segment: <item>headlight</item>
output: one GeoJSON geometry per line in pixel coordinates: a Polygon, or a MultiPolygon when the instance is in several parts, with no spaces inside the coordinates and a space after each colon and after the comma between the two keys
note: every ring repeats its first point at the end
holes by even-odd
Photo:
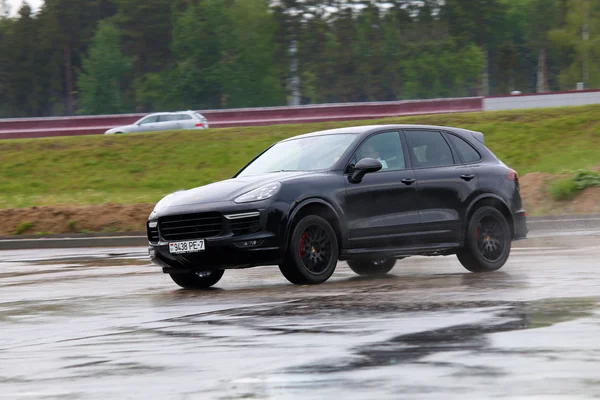
{"type": "Polygon", "coordinates": [[[258,188],[244,194],[233,200],[237,203],[245,203],[263,200],[267,199],[273,196],[278,192],[281,187],[281,185],[278,181],[258,188]]]}

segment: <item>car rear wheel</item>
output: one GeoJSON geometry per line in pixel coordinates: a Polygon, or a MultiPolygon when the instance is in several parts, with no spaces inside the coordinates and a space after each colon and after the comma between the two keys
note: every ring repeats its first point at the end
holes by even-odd
{"type": "Polygon", "coordinates": [[[332,275],[336,267],[338,259],[338,244],[335,232],[329,223],[324,219],[318,216],[310,215],[300,220],[293,230],[288,248],[288,252],[283,263],[279,267],[285,278],[293,284],[303,285],[323,283],[332,275]]]}
{"type": "Polygon", "coordinates": [[[199,289],[208,288],[216,284],[222,277],[224,273],[224,270],[207,270],[194,273],[177,273],[169,274],[171,278],[176,284],[185,289],[199,289]]]}
{"type": "Polygon", "coordinates": [[[356,274],[366,276],[381,276],[387,274],[395,265],[397,260],[393,258],[376,261],[348,261],[348,264],[351,270],[355,272],[356,274]]]}
{"type": "Polygon", "coordinates": [[[511,234],[509,225],[500,211],[487,205],[476,210],[470,219],[468,224],[466,238],[465,247],[458,252],[457,256],[462,265],[468,270],[472,272],[490,272],[500,269],[505,263],[509,257],[511,246],[511,234]]]}

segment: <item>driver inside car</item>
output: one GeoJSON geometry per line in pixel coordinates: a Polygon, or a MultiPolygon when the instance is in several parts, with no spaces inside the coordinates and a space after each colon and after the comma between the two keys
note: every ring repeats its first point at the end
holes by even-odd
{"type": "Polygon", "coordinates": [[[368,144],[367,144],[362,152],[363,158],[370,158],[378,160],[382,165],[382,169],[387,169],[388,167],[387,163],[385,160],[381,159],[379,153],[372,145],[368,144]]]}

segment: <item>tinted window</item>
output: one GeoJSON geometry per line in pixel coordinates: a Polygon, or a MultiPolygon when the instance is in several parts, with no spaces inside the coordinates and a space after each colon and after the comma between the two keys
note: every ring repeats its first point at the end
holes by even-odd
{"type": "Polygon", "coordinates": [[[480,160],[482,158],[479,154],[469,143],[462,139],[452,134],[448,134],[447,136],[452,144],[458,152],[465,163],[475,162],[480,160]]]}
{"type": "Polygon", "coordinates": [[[353,161],[355,163],[364,158],[371,158],[376,159],[382,163],[382,170],[396,170],[406,168],[403,150],[398,132],[385,132],[383,133],[379,133],[370,137],[361,145],[354,158],[353,161]]]}
{"type": "Polygon", "coordinates": [[[327,135],[307,137],[285,141],[276,144],[267,150],[244,169],[238,176],[243,176],[256,175],[273,172],[284,171],[307,171],[327,169],[331,167],[344,153],[348,148],[356,139],[358,135],[352,134],[339,134],[335,135],[327,135]]]}
{"type": "Polygon", "coordinates": [[[150,116],[145,118],[138,123],[142,124],[145,124],[157,122],[158,116],[154,115],[155,116],[150,116]]]}
{"type": "Polygon", "coordinates": [[[406,135],[408,143],[411,159],[414,167],[431,167],[453,165],[454,161],[451,149],[440,132],[434,131],[406,131],[406,135]]]}
{"type": "Polygon", "coordinates": [[[180,114],[179,116],[178,114],[178,119],[181,120],[192,120],[192,117],[190,115],[184,114],[180,114]]]}

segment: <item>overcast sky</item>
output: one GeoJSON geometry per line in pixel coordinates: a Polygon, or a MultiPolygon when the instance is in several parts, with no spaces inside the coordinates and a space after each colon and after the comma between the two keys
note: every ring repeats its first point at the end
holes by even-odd
{"type": "Polygon", "coordinates": [[[35,13],[35,11],[37,11],[43,2],[43,0],[8,0],[8,3],[11,10],[11,16],[13,16],[17,14],[24,1],[26,1],[31,6],[35,13]]]}

